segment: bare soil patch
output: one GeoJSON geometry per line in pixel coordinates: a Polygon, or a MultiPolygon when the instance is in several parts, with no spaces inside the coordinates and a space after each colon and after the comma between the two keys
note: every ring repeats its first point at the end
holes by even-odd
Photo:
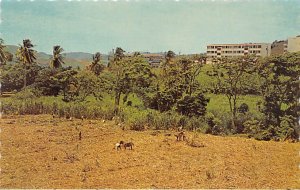
{"type": "Polygon", "coordinates": [[[176,141],[175,131],[146,131],[142,132],[123,130],[112,121],[105,122],[94,120],[78,120],[54,119],[49,115],[40,115],[36,116],[8,116],[0,121],[1,131],[0,135],[1,143],[0,149],[2,157],[0,161],[1,170],[0,183],[0,188],[300,188],[300,175],[298,166],[300,162],[299,152],[300,148],[300,143],[276,142],[267,142],[237,137],[225,137],[188,133],[188,142],[176,141]],[[134,143],[133,150],[126,150],[116,151],[113,146],[121,140],[134,143]],[[81,131],[82,139],[78,139],[81,131]]]}

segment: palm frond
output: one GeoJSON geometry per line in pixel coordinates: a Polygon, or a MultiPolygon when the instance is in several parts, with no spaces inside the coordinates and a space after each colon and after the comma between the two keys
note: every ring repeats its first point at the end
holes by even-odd
{"type": "Polygon", "coordinates": [[[53,47],[53,55],[52,59],[50,63],[50,67],[54,68],[58,68],[62,66],[62,64],[64,64],[63,58],[64,59],[63,55],[61,54],[64,50],[61,46],[57,45],[56,45],[54,46],[53,47]]]}

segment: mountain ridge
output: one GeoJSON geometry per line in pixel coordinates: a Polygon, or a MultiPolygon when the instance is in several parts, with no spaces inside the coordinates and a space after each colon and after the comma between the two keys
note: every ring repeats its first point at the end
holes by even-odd
{"type": "MultiPolygon", "coordinates": [[[[64,62],[65,62],[64,66],[81,67],[81,68],[84,67],[90,63],[91,63],[93,55],[94,54],[83,52],[64,52],[61,54],[65,57],[64,62]]],[[[44,65],[49,63],[52,56],[52,55],[42,52],[37,51],[36,54],[36,61],[40,64],[44,65]]],[[[13,62],[16,62],[16,57],[15,55],[19,46],[13,45],[5,45],[7,46],[3,49],[6,51],[12,54],[13,54],[13,62]]],[[[104,54],[101,54],[102,60],[101,58],[102,63],[107,64],[107,61],[108,55],[104,54]]]]}

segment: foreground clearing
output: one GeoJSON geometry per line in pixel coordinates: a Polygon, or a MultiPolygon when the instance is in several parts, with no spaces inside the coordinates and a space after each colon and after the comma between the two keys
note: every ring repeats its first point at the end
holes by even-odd
{"type": "Polygon", "coordinates": [[[0,164],[1,168],[0,183],[0,188],[300,188],[300,175],[298,165],[300,161],[299,153],[300,143],[274,142],[266,142],[237,137],[225,137],[188,133],[189,140],[194,139],[194,144],[200,144],[200,147],[192,147],[185,143],[176,141],[172,131],[146,131],[142,132],[122,130],[111,121],[104,123],[100,121],[53,119],[48,115],[41,115],[37,116],[10,116],[0,120],[1,156],[0,164]],[[119,151],[113,150],[114,144],[121,140],[132,141],[135,145],[133,150],[124,150],[119,151]],[[82,140],[78,140],[79,131],[82,131],[82,140]],[[165,136],[169,132],[173,136],[165,136]]]}

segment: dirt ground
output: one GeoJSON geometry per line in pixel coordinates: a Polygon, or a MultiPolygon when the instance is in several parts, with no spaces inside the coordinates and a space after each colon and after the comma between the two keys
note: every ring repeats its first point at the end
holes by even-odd
{"type": "Polygon", "coordinates": [[[189,143],[193,140],[194,147],[182,141],[176,141],[175,131],[137,131],[123,130],[112,121],[103,122],[99,120],[78,120],[54,119],[49,115],[40,115],[38,116],[7,116],[0,120],[1,131],[0,136],[1,144],[0,148],[1,154],[0,164],[1,168],[0,181],[0,188],[300,188],[300,171],[299,167],[300,161],[300,143],[276,142],[267,142],[237,137],[224,137],[201,134],[187,133],[189,143]],[[133,150],[127,150],[115,151],[114,144],[121,140],[134,142],[133,150]],[[79,141],[79,131],[83,138],[79,141]]]}

